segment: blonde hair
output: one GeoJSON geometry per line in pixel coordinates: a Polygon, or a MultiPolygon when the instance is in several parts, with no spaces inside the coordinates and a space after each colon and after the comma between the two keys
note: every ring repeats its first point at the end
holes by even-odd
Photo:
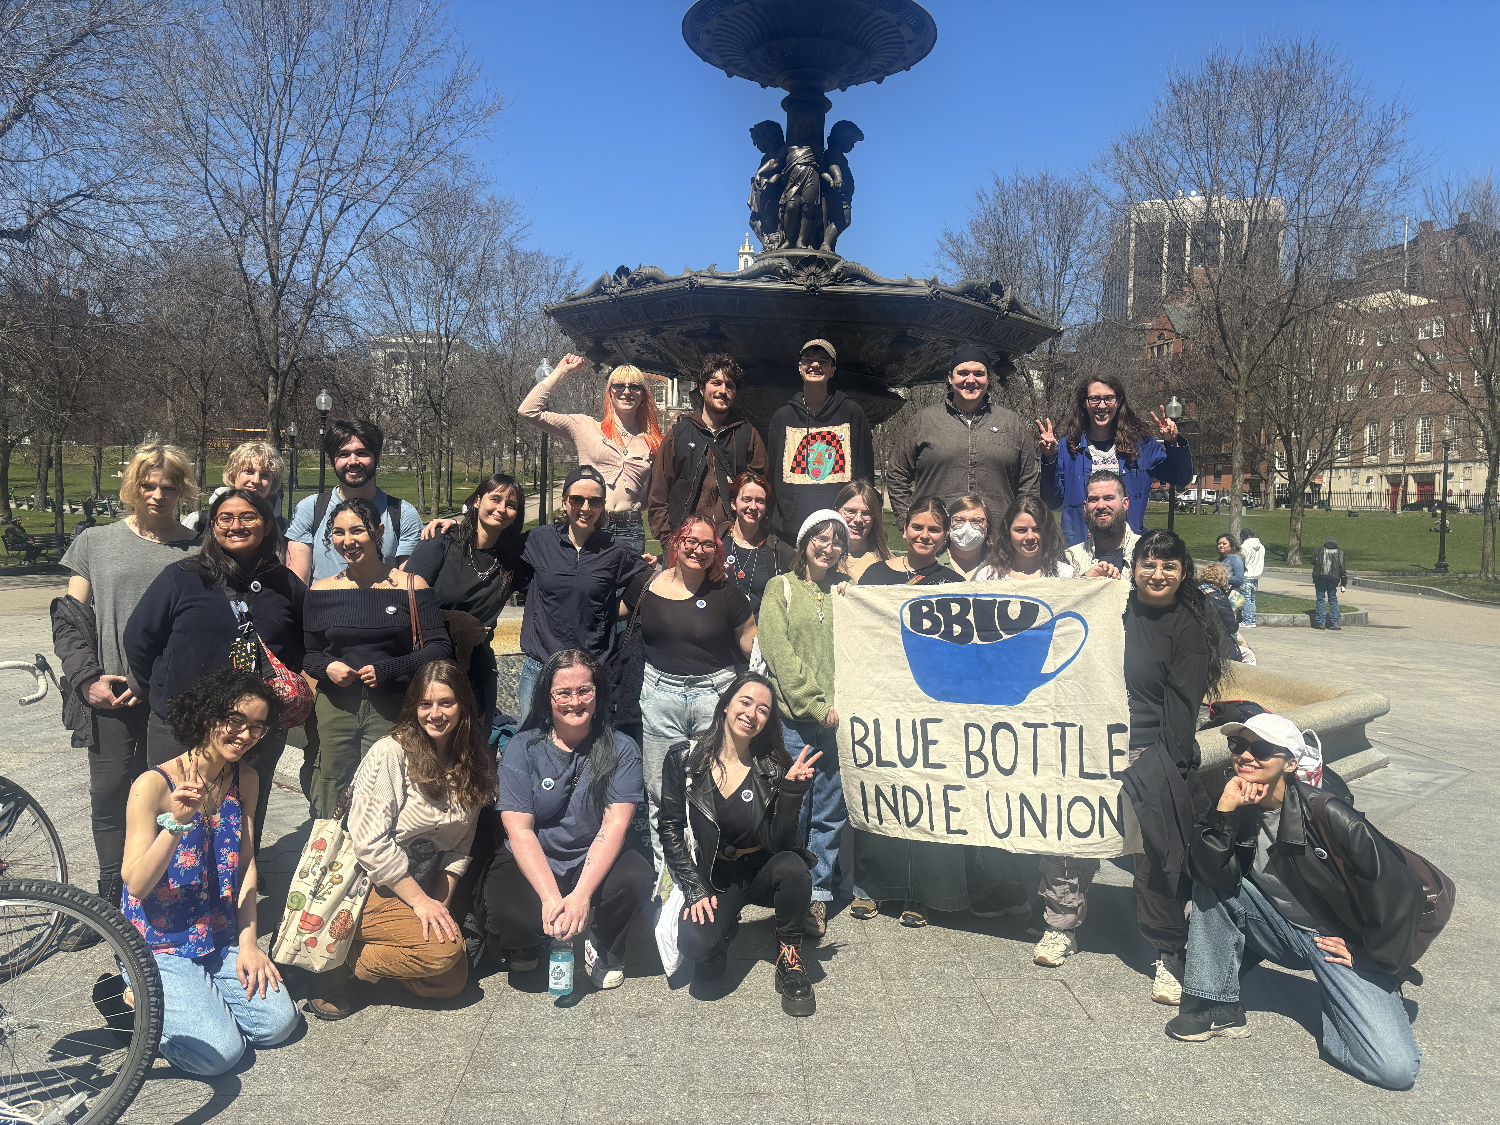
{"type": "Polygon", "coordinates": [[[608,440],[622,442],[622,434],[609,389],[615,374],[620,374],[628,379],[633,376],[638,377],[643,387],[643,400],[637,420],[643,423],[642,432],[652,456],[656,454],[662,443],[663,437],[650,383],[651,379],[662,377],[649,375],[633,365],[626,364],[613,368],[606,380],[601,431],[608,440]]]}
{"type": "Polygon", "coordinates": [[[1220,564],[1211,564],[1202,568],[1199,576],[1201,580],[1215,586],[1221,590],[1228,591],[1230,584],[1230,575],[1227,567],[1220,564]]]}
{"type": "Polygon", "coordinates": [[[133,514],[140,504],[142,482],[149,473],[161,471],[169,483],[180,492],[180,505],[195,506],[199,495],[199,489],[191,477],[191,462],[183,450],[176,446],[161,442],[150,442],[137,447],[122,476],[120,498],[123,506],[133,514]]]}
{"type": "Polygon", "coordinates": [[[224,485],[234,488],[237,475],[246,468],[263,468],[272,475],[271,495],[279,492],[285,472],[285,462],[277,450],[266,441],[249,441],[236,446],[230,453],[222,475],[224,485]]]}

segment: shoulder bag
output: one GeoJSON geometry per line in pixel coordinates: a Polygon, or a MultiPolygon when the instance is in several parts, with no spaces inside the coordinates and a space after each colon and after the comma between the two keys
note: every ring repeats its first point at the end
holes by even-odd
{"type": "Polygon", "coordinates": [[[274,654],[259,636],[248,612],[243,612],[227,588],[222,587],[238,625],[238,633],[231,645],[230,653],[233,666],[242,671],[259,675],[280,701],[282,710],[281,723],[283,728],[290,729],[304,724],[314,707],[315,697],[313,689],[303,675],[292,671],[274,654]]]}
{"type": "Polygon", "coordinates": [[[283,917],[271,945],[270,958],[279,964],[297,967],[313,973],[327,972],[344,964],[359,928],[359,921],[370,890],[370,878],[357,862],[354,847],[345,822],[352,797],[352,785],[342,793],[334,817],[314,822],[306,845],[291,878],[283,917]]]}

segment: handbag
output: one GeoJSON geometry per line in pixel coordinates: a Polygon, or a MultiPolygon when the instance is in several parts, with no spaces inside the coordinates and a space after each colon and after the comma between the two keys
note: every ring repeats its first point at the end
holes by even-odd
{"type": "Polygon", "coordinates": [[[345,820],[352,797],[352,785],[343,792],[333,818],[315,821],[290,882],[283,917],[272,942],[270,956],[275,962],[317,973],[343,966],[359,929],[359,922],[371,888],[369,876],[358,863],[345,820]]]}
{"type": "Polygon", "coordinates": [[[244,612],[226,588],[225,593],[238,624],[238,632],[230,648],[231,663],[239,670],[260,676],[281,703],[281,725],[285,730],[304,725],[315,704],[315,693],[303,675],[291,671],[269,648],[258,634],[248,612],[244,612]]]}

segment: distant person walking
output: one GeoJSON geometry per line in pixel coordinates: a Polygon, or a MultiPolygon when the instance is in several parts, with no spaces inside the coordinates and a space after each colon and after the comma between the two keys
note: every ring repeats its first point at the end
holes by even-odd
{"type": "Polygon", "coordinates": [[[1345,552],[1339,548],[1335,539],[1331,537],[1313,554],[1312,571],[1316,599],[1313,625],[1315,629],[1341,630],[1338,594],[1345,591],[1347,579],[1345,552]]]}
{"type": "Polygon", "coordinates": [[[1255,600],[1258,589],[1258,583],[1265,570],[1265,547],[1252,530],[1247,529],[1240,545],[1240,551],[1243,558],[1245,571],[1240,589],[1245,601],[1242,617],[1242,627],[1247,628],[1255,628],[1256,610],[1255,600]]]}
{"type": "Polygon", "coordinates": [[[1221,562],[1229,576],[1229,591],[1238,592],[1243,582],[1246,567],[1244,558],[1240,551],[1240,545],[1233,535],[1227,533],[1220,536],[1216,542],[1216,548],[1221,562]]]}

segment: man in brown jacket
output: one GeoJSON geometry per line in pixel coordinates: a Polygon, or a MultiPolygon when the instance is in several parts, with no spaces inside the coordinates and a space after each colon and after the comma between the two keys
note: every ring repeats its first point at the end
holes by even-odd
{"type": "Polygon", "coordinates": [[[734,406],[743,372],[738,362],[726,354],[714,353],[706,357],[696,385],[700,404],[695,411],[682,415],[667,433],[657,453],[648,503],[649,521],[653,537],[664,543],[688,514],[700,514],[717,524],[734,517],[729,507],[729,487],[736,476],[747,468],[768,476],[768,460],[764,440],[734,406]]]}

